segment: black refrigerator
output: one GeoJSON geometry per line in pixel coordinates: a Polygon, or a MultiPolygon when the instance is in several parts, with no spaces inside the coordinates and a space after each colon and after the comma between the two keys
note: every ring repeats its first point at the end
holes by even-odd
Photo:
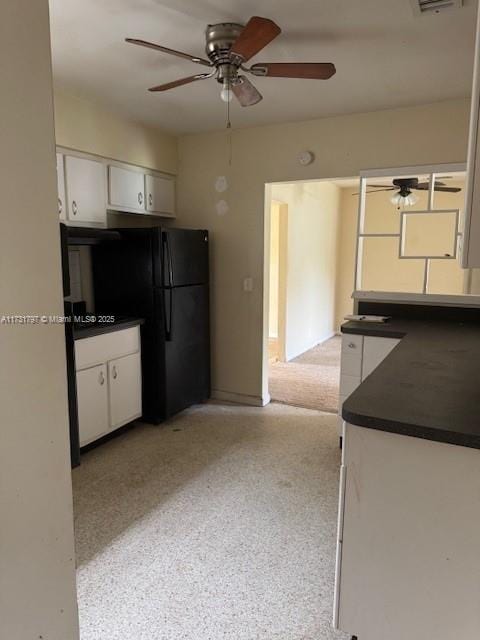
{"type": "Polygon", "coordinates": [[[209,287],[208,232],[204,230],[191,230],[153,227],[117,229],[121,237],[120,242],[106,242],[92,248],[93,281],[96,313],[141,317],[146,321],[141,327],[143,419],[156,424],[192,405],[206,400],[210,395],[209,287]]]}

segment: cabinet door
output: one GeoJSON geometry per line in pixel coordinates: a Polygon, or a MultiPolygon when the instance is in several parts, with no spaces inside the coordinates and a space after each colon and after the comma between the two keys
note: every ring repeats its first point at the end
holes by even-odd
{"type": "Polygon", "coordinates": [[[114,166],[109,166],[109,206],[113,208],[118,208],[122,210],[138,211],[145,212],[144,175],[144,173],[114,166]]]}
{"type": "Polygon", "coordinates": [[[383,360],[394,348],[398,344],[399,339],[365,336],[363,344],[362,375],[362,380],[364,380],[383,360]]]}
{"type": "Polygon", "coordinates": [[[66,209],[65,186],[64,155],[57,152],[56,157],[57,179],[58,207],[59,217],[61,221],[66,221],[66,209]]]}
{"type": "Polygon", "coordinates": [[[112,429],[119,427],[141,416],[142,412],[141,393],[141,366],[140,353],[136,353],[113,360],[108,363],[109,388],[110,414],[110,425],[112,429]]]}
{"type": "Polygon", "coordinates": [[[68,219],[72,224],[83,223],[106,224],[105,170],[105,166],[99,162],[88,159],[69,156],[65,156],[66,187],[68,206],[68,219]]]}
{"type": "Polygon", "coordinates": [[[108,414],[108,395],[107,372],[106,365],[102,365],[78,371],[76,376],[77,380],[77,392],[78,412],[80,447],[97,439],[103,435],[109,432],[110,428],[108,414]]]}
{"type": "Polygon", "coordinates": [[[145,175],[146,185],[147,211],[153,213],[165,214],[170,216],[174,215],[175,184],[173,179],[149,175],[145,175]]]}

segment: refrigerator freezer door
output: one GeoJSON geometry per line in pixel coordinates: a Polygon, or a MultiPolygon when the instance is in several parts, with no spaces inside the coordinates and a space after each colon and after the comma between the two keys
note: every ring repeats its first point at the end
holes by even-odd
{"type": "MultiPolygon", "coordinates": [[[[157,276],[156,281],[160,286],[173,287],[208,283],[208,232],[203,230],[193,230],[169,229],[162,232],[163,276],[160,280],[157,276]]],[[[157,272],[162,266],[161,261],[159,261],[157,272]]]]}
{"type": "Polygon", "coordinates": [[[165,350],[166,418],[193,404],[206,400],[210,396],[209,312],[208,287],[203,285],[180,287],[164,292],[166,296],[167,339],[165,343],[165,350]]]}

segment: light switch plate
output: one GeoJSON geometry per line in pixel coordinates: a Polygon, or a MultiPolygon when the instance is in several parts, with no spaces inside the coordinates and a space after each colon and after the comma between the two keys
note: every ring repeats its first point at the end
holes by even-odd
{"type": "Polygon", "coordinates": [[[243,288],[245,292],[249,292],[253,291],[253,278],[249,277],[245,277],[243,283],[243,288]]]}

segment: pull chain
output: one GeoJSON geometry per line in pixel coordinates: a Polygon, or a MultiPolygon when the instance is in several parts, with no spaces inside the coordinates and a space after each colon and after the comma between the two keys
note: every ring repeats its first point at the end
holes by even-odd
{"type": "MultiPolygon", "coordinates": [[[[228,163],[230,167],[232,164],[232,131],[230,117],[230,99],[228,99],[226,104],[227,108],[227,118],[226,127],[228,135],[228,163]]],[[[228,97],[230,98],[231,87],[229,84],[228,89],[228,97]]]]}

